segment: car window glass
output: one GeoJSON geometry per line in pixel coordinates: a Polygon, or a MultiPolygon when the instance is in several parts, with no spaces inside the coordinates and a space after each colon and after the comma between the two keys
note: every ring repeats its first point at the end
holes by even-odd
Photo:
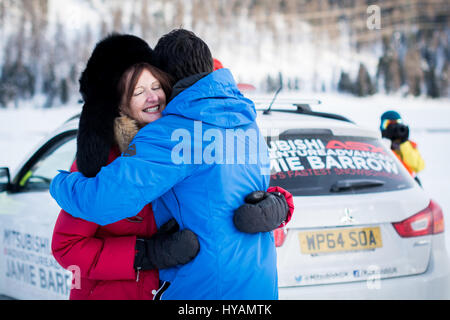
{"type": "Polygon", "coordinates": [[[76,150],[76,138],[72,136],[68,138],[63,139],[56,143],[40,157],[36,163],[31,168],[21,179],[19,183],[25,190],[43,190],[48,189],[51,181],[57,174],[59,170],[69,170],[75,158],[76,150]]]}
{"type": "Polygon", "coordinates": [[[414,187],[414,181],[396,160],[393,152],[387,148],[380,139],[366,137],[344,136],[335,136],[331,134],[302,134],[286,132],[276,139],[272,138],[268,139],[269,152],[271,165],[271,180],[270,185],[283,187],[295,196],[333,195],[378,192],[399,190],[414,187]]]}

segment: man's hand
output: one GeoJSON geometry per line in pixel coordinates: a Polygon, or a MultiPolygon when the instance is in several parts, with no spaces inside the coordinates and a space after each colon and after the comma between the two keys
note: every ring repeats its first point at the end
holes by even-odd
{"type": "Polygon", "coordinates": [[[235,211],[233,219],[235,227],[242,232],[249,233],[268,232],[273,230],[280,226],[280,224],[286,220],[289,210],[286,200],[282,194],[278,192],[255,191],[246,196],[245,203],[236,210],[235,211]]]}
{"type": "Polygon", "coordinates": [[[136,244],[136,252],[134,264],[134,268],[138,270],[164,269],[188,263],[195,258],[199,251],[200,247],[197,237],[193,232],[187,229],[179,231],[179,227],[175,219],[171,219],[159,229],[157,233],[148,239],[137,239],[136,244]]]}

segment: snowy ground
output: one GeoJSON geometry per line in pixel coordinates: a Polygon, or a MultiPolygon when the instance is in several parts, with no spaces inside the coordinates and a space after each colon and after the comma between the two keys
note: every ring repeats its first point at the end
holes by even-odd
{"type": "MultiPolygon", "coordinates": [[[[417,142],[420,150],[426,162],[426,168],[420,175],[424,188],[442,207],[446,218],[446,230],[447,248],[450,253],[450,170],[449,166],[450,150],[450,99],[433,100],[422,98],[406,99],[398,97],[388,97],[380,95],[368,98],[358,98],[344,95],[326,94],[302,94],[300,98],[317,98],[322,101],[322,105],[312,106],[315,110],[339,113],[350,118],[359,124],[373,129],[378,130],[380,114],[389,109],[395,109],[401,114],[406,122],[410,125],[411,139],[417,142]]],[[[12,109],[4,110],[0,108],[0,166],[7,166],[14,170],[33,148],[49,133],[70,117],[80,112],[82,106],[74,104],[73,106],[63,107],[48,110],[36,109],[30,106],[18,110],[12,109]]],[[[290,97],[299,96],[290,94],[290,97]]]]}

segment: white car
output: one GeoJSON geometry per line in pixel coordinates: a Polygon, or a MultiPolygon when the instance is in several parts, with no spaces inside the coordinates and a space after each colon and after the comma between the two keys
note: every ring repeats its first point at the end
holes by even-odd
{"type": "MultiPolygon", "coordinates": [[[[305,101],[278,101],[269,112],[258,111],[258,122],[267,139],[270,150],[272,174],[271,184],[283,187],[293,194],[296,208],[293,218],[285,228],[274,230],[278,256],[279,299],[448,299],[450,295],[450,266],[444,242],[444,224],[442,211],[437,204],[428,197],[382,142],[379,133],[360,127],[339,115],[312,112],[305,101]]],[[[49,183],[59,169],[68,169],[75,158],[78,117],[73,117],[53,133],[11,174],[8,168],[0,168],[0,247],[3,257],[0,261],[0,294],[19,299],[68,299],[71,283],[71,272],[61,268],[51,254],[51,240],[53,228],[60,209],[48,193],[49,183]]],[[[267,109],[268,102],[256,101],[258,105],[267,109]]]]}
{"type": "Polygon", "coordinates": [[[280,107],[259,115],[260,127],[275,136],[267,139],[270,150],[272,174],[271,185],[278,185],[290,191],[294,195],[295,214],[286,227],[275,231],[278,259],[279,299],[450,299],[450,263],[445,245],[443,212],[437,203],[428,197],[381,138],[380,133],[357,126],[349,120],[337,115],[313,112],[305,103],[294,103],[298,109],[280,107]]]}

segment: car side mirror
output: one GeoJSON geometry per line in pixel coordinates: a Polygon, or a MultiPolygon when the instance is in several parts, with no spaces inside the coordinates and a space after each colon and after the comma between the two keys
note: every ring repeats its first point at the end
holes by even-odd
{"type": "Polygon", "coordinates": [[[0,192],[6,191],[10,190],[11,184],[10,177],[10,173],[9,168],[5,167],[0,167],[0,192]]]}

